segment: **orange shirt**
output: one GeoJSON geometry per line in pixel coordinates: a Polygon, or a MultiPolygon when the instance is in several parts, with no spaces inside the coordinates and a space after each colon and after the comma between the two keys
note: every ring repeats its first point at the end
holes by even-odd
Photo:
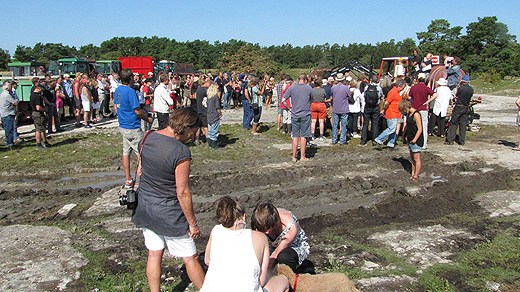
{"type": "Polygon", "coordinates": [[[389,92],[386,100],[389,104],[388,108],[386,109],[385,116],[386,119],[400,118],[403,116],[402,115],[398,108],[398,105],[402,98],[401,97],[397,88],[398,87],[393,87],[389,92]]]}

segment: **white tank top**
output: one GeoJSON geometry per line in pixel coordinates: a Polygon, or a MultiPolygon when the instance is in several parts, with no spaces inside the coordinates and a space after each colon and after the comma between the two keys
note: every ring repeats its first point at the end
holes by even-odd
{"type": "Polygon", "coordinates": [[[260,271],[259,263],[254,250],[251,231],[250,229],[234,230],[230,230],[220,225],[216,225],[211,232],[210,264],[201,291],[205,292],[216,291],[235,291],[239,292],[252,291],[262,291],[259,281],[260,271]]]}

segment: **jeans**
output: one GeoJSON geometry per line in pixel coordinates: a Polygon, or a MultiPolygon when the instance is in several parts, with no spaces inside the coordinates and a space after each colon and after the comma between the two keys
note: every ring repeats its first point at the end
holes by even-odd
{"type": "Polygon", "coordinates": [[[225,92],[227,93],[223,93],[223,109],[230,109],[231,96],[231,92],[225,92]]]}
{"type": "Polygon", "coordinates": [[[348,119],[348,113],[344,113],[340,114],[336,113],[332,113],[332,142],[333,144],[337,143],[338,124],[341,123],[340,144],[345,144],[346,142],[346,138],[348,119]]]}
{"type": "Polygon", "coordinates": [[[387,123],[388,127],[376,138],[374,140],[376,143],[381,144],[388,138],[389,139],[387,145],[387,146],[392,148],[395,146],[396,136],[396,129],[398,124],[398,120],[397,118],[393,118],[391,119],[387,119],[387,123]]]}
{"type": "Polygon", "coordinates": [[[253,111],[250,103],[247,99],[243,99],[245,100],[242,100],[243,112],[243,127],[246,129],[251,129],[251,124],[253,117],[253,111]]]}
{"type": "Polygon", "coordinates": [[[378,107],[372,109],[368,108],[365,108],[364,112],[363,127],[362,132],[361,143],[363,144],[367,143],[368,139],[368,127],[370,122],[371,124],[372,139],[373,139],[378,136],[379,132],[379,126],[380,112],[378,107]]]}
{"type": "Polygon", "coordinates": [[[220,121],[217,120],[216,122],[212,124],[208,124],[208,137],[210,140],[217,141],[219,135],[219,131],[220,121]]]}
{"type": "Polygon", "coordinates": [[[13,144],[13,138],[14,124],[15,116],[13,115],[9,115],[5,117],[2,117],[2,123],[4,128],[5,134],[6,145],[8,146],[12,146],[13,144]]]}

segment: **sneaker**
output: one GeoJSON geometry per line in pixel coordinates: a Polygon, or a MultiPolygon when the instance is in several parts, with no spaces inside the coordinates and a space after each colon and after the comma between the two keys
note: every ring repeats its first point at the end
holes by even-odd
{"type": "Polygon", "coordinates": [[[444,141],[444,145],[452,145],[455,143],[453,142],[446,141],[445,143],[444,141]]]}
{"type": "Polygon", "coordinates": [[[355,134],[351,137],[356,139],[358,138],[362,138],[361,137],[360,135],[356,133],[357,134],[355,134]]]}
{"type": "Polygon", "coordinates": [[[88,124],[85,126],[83,127],[89,129],[93,127],[89,124],[88,124]]]}
{"type": "Polygon", "coordinates": [[[374,139],[372,144],[374,147],[378,147],[379,148],[383,146],[383,144],[375,140],[374,139]]]}
{"type": "Polygon", "coordinates": [[[322,142],[326,142],[327,139],[323,136],[322,136],[318,139],[322,142]]]}

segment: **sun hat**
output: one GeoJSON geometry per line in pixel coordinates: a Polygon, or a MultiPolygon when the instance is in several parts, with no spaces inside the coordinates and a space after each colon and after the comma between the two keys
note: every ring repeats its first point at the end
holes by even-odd
{"type": "Polygon", "coordinates": [[[447,86],[447,81],[446,79],[441,77],[442,78],[440,78],[435,82],[440,86],[447,86]]]}
{"type": "Polygon", "coordinates": [[[328,82],[328,80],[326,79],[322,79],[322,85],[326,85],[328,82]]]}
{"type": "Polygon", "coordinates": [[[345,80],[344,74],[342,73],[338,73],[335,79],[337,81],[341,81],[345,80]]]}
{"type": "Polygon", "coordinates": [[[330,82],[334,82],[334,77],[331,76],[327,78],[327,81],[330,82]]]}
{"type": "Polygon", "coordinates": [[[418,79],[426,79],[426,74],[424,73],[419,73],[418,75],[418,79]]]}

